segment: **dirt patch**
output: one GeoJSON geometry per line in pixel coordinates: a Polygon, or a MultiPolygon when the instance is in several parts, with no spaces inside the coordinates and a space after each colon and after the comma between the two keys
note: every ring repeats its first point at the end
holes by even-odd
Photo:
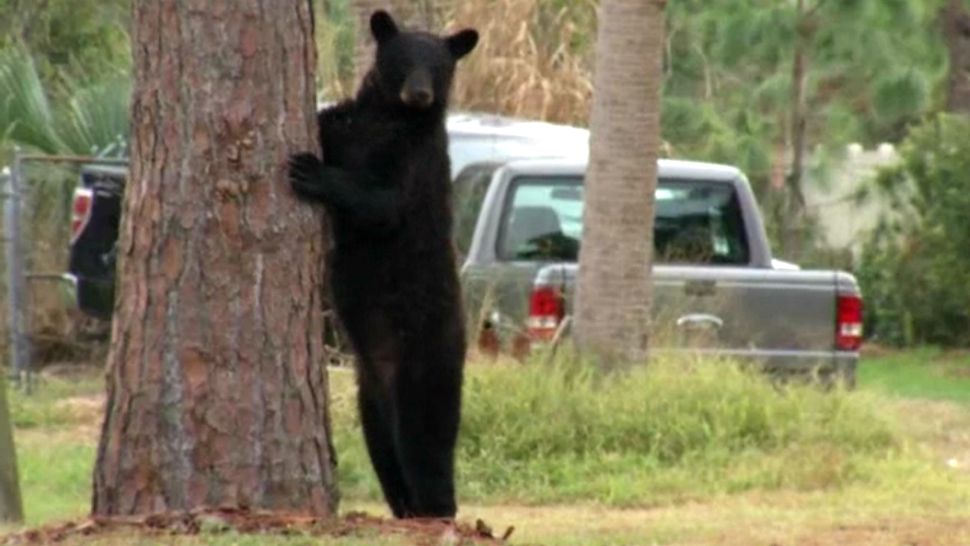
{"type": "Polygon", "coordinates": [[[791,541],[777,542],[777,546],[797,545],[802,546],[888,546],[892,545],[907,546],[965,546],[970,543],[970,521],[946,520],[908,520],[906,521],[887,521],[877,524],[853,526],[844,526],[834,529],[818,531],[791,541]]]}
{"type": "Polygon", "coordinates": [[[58,410],[67,410],[80,421],[99,421],[103,415],[106,402],[105,396],[103,395],[82,396],[72,397],[61,400],[56,403],[54,407],[58,410]]]}
{"type": "Polygon", "coordinates": [[[695,541],[677,542],[685,546],[850,546],[967,546],[970,542],[970,521],[901,519],[897,521],[889,521],[867,524],[838,526],[831,528],[822,528],[788,534],[784,532],[766,532],[754,529],[725,532],[716,539],[695,541]]]}
{"type": "Polygon", "coordinates": [[[965,510],[948,513],[923,512],[907,503],[877,507],[854,495],[845,496],[840,493],[788,492],[739,495],[673,506],[619,509],[593,505],[579,506],[464,506],[463,513],[482,517],[489,521],[515,522],[517,528],[513,543],[535,545],[560,544],[600,546],[660,544],[673,546],[970,546],[970,517],[964,517],[965,510]]]}
{"type": "Polygon", "coordinates": [[[4,546],[14,546],[58,543],[73,539],[84,540],[117,532],[136,533],[141,536],[154,538],[232,532],[259,535],[303,535],[336,537],[388,535],[398,536],[418,546],[429,546],[446,544],[479,545],[505,545],[514,528],[509,528],[500,536],[495,536],[490,527],[480,519],[473,525],[456,521],[434,519],[394,520],[375,517],[359,512],[350,513],[340,518],[324,519],[296,514],[222,509],[176,513],[167,513],[138,517],[96,518],[24,531],[4,538],[0,542],[4,546]]]}
{"type": "Polygon", "coordinates": [[[930,447],[936,454],[941,463],[951,469],[970,474],[970,408],[963,405],[948,402],[905,400],[898,403],[897,409],[899,418],[916,437],[930,447]]]}

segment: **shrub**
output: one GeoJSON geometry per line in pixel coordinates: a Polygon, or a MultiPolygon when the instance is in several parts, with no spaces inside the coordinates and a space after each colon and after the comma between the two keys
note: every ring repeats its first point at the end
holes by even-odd
{"type": "MultiPolygon", "coordinates": [[[[741,490],[832,487],[877,478],[871,462],[895,452],[903,442],[877,401],[859,393],[825,392],[810,386],[778,387],[761,375],[728,362],[685,358],[658,358],[648,367],[638,367],[623,373],[604,375],[585,362],[562,358],[551,364],[534,361],[527,364],[470,365],[466,376],[463,418],[458,457],[460,495],[467,500],[535,502],[597,501],[615,504],[645,504],[741,490]]],[[[337,376],[334,385],[335,443],[337,447],[342,490],[347,497],[380,497],[363,445],[344,376],[337,376]]]]}
{"type": "Polygon", "coordinates": [[[929,120],[914,129],[901,147],[902,162],[895,167],[883,170],[877,177],[876,188],[890,197],[894,206],[891,215],[883,219],[864,247],[859,275],[868,304],[868,328],[879,340],[896,345],[933,344],[949,346],[970,346],[970,231],[967,225],[967,212],[970,208],[970,122],[968,117],[944,114],[929,120]]]}

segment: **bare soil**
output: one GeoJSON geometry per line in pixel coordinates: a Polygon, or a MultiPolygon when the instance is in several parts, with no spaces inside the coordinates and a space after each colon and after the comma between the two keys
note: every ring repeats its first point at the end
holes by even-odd
{"type": "Polygon", "coordinates": [[[122,533],[126,536],[161,539],[231,531],[254,535],[287,535],[341,537],[387,535],[398,536],[417,546],[429,546],[442,544],[483,545],[505,544],[513,529],[507,529],[501,537],[496,537],[488,526],[479,519],[474,525],[444,520],[390,520],[356,512],[332,519],[324,519],[300,515],[224,509],[177,513],[157,514],[141,517],[96,518],[33,529],[8,536],[0,544],[10,546],[85,542],[100,536],[122,533]]]}

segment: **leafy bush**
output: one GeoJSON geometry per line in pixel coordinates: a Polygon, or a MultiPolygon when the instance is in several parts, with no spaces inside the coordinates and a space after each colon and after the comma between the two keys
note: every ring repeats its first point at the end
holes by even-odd
{"type": "Polygon", "coordinates": [[[970,347],[970,228],[967,223],[967,213],[970,209],[970,123],[968,117],[944,114],[927,121],[913,130],[901,148],[902,163],[879,173],[876,183],[877,190],[887,195],[893,205],[891,215],[883,219],[864,248],[859,275],[868,304],[868,329],[880,341],[896,345],[932,344],[970,347]]]}

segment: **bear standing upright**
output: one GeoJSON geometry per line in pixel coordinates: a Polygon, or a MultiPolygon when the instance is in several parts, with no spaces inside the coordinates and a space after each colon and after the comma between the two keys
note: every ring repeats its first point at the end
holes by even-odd
{"type": "Polygon", "coordinates": [[[290,184],[304,200],[323,203],[330,214],[334,245],[328,259],[332,299],[357,356],[358,402],[367,448],[387,502],[396,517],[454,517],[456,510],[454,479],[454,451],[459,427],[465,344],[464,318],[452,239],[451,186],[445,117],[455,63],[477,45],[478,33],[470,28],[446,37],[420,32],[401,31],[387,12],[377,11],[369,21],[377,45],[376,62],[364,80],[355,98],[319,112],[323,160],[307,152],[290,159],[290,184]]]}

